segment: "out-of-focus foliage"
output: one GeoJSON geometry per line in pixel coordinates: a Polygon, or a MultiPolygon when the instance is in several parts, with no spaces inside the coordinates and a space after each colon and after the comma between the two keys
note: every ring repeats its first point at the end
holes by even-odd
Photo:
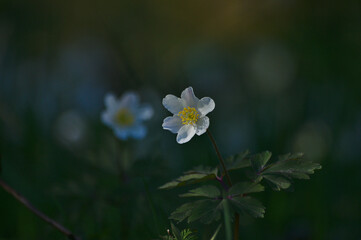
{"type": "MultiPolygon", "coordinates": [[[[161,129],[162,120],[167,114],[161,105],[162,96],[172,92],[181,92],[185,87],[193,86],[201,96],[209,96],[216,101],[216,108],[210,115],[211,129],[224,156],[247,149],[254,153],[270,148],[275,155],[286,152],[304,152],[306,159],[322,164],[323,169],[313,176],[312,181],[295,182],[295,191],[265,191],[256,195],[267,208],[264,219],[254,219],[245,215],[240,218],[242,239],[359,239],[361,235],[360,183],[361,151],[361,121],[360,74],[361,50],[360,5],[358,1],[299,1],[295,0],[237,1],[176,1],[168,2],[117,0],[97,1],[48,1],[44,0],[24,1],[2,0],[0,4],[0,153],[2,157],[2,178],[31,201],[37,207],[85,239],[154,239],[164,234],[169,226],[168,215],[185,201],[177,196],[186,191],[175,189],[168,191],[158,190],[159,186],[196,165],[212,166],[218,163],[207,136],[202,136],[183,146],[179,146],[171,135],[161,129]],[[104,94],[110,91],[119,96],[128,90],[138,91],[145,102],[150,102],[155,110],[154,118],[146,124],[149,130],[148,137],[139,141],[123,142],[116,139],[108,128],[101,123],[99,114],[104,109],[103,100],[104,94]]],[[[57,231],[45,224],[7,194],[0,189],[0,239],[12,240],[65,239],[57,231]]],[[[202,227],[196,223],[188,226],[181,222],[179,229],[197,229],[199,236],[208,239],[213,235],[217,225],[202,227]]],[[[230,172],[236,181],[254,176],[251,170],[246,176],[235,174],[245,161],[230,172]]],[[[218,236],[224,236],[223,227],[218,236]]]]}

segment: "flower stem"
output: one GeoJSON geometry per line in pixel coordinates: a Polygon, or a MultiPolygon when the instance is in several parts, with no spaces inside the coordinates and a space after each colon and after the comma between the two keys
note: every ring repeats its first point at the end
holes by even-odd
{"type": "MultiPolygon", "coordinates": [[[[213,145],[218,157],[223,169],[223,171],[222,176],[226,176],[226,177],[229,187],[232,187],[232,182],[226,167],[223,159],[221,155],[217,145],[213,136],[209,130],[207,128],[207,133],[213,145]]],[[[234,232],[234,240],[238,240],[239,238],[239,214],[237,213],[235,213],[234,232]]]]}
{"type": "Polygon", "coordinates": [[[72,232],[57,222],[47,216],[34,207],[29,201],[18,193],[8,185],[1,179],[0,180],[0,185],[4,190],[10,194],[17,200],[21,203],[36,215],[40,218],[46,222],[51,225],[65,235],[68,239],[73,240],[80,240],[80,238],[75,236],[72,232]]]}
{"type": "Polygon", "coordinates": [[[232,185],[232,182],[227,170],[223,159],[221,155],[217,145],[213,136],[209,130],[207,128],[207,133],[214,147],[218,157],[222,166],[223,170],[222,176],[226,176],[229,187],[233,186],[232,185]]]}
{"type": "Polygon", "coordinates": [[[229,186],[223,181],[223,177],[220,177],[216,176],[216,179],[227,192],[229,190],[229,186]]]}

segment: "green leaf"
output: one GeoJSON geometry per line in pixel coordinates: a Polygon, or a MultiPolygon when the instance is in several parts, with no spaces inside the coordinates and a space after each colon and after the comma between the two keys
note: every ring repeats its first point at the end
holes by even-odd
{"type": "Polygon", "coordinates": [[[218,221],[221,217],[221,213],[223,209],[224,203],[227,200],[220,200],[217,205],[212,208],[214,209],[212,209],[206,213],[202,215],[202,216],[200,219],[201,222],[205,224],[209,224],[214,221],[218,221]]]}
{"type": "Polygon", "coordinates": [[[277,190],[286,189],[290,187],[291,183],[290,179],[294,178],[297,179],[309,179],[309,175],[314,173],[315,169],[321,169],[321,165],[307,160],[303,159],[303,153],[297,153],[295,154],[288,154],[280,156],[278,161],[267,166],[263,168],[265,169],[260,173],[268,182],[270,182],[273,189],[277,190]]]}
{"type": "Polygon", "coordinates": [[[217,200],[217,201],[212,200],[214,201],[209,201],[203,204],[197,208],[193,209],[189,217],[188,218],[188,224],[197,220],[201,220],[202,223],[208,224],[212,222],[212,221],[216,219],[218,220],[219,216],[218,211],[219,213],[219,206],[221,206],[221,201],[217,200]]]}
{"type": "Polygon", "coordinates": [[[248,157],[249,153],[248,149],[247,151],[231,156],[225,160],[226,167],[228,171],[234,170],[242,168],[248,167],[252,164],[250,164],[250,160],[248,157]]]}
{"type": "Polygon", "coordinates": [[[258,218],[263,218],[264,216],[265,211],[265,207],[257,200],[253,198],[246,196],[248,197],[239,197],[230,199],[231,204],[232,204],[238,213],[240,213],[244,214],[245,213],[258,218]]]}
{"type": "Polygon", "coordinates": [[[176,239],[177,240],[182,240],[182,237],[180,232],[178,228],[171,222],[172,233],[173,233],[176,239]]]}
{"type": "Polygon", "coordinates": [[[221,228],[222,224],[220,224],[217,228],[215,232],[210,239],[211,240],[215,240],[221,228]]]}
{"type": "Polygon", "coordinates": [[[186,219],[188,223],[195,222],[193,221],[200,220],[204,223],[207,224],[219,219],[219,213],[222,209],[222,201],[220,200],[198,200],[198,201],[187,203],[182,205],[178,208],[171,214],[170,219],[176,220],[176,221],[180,222],[186,219]]]}
{"type": "Polygon", "coordinates": [[[313,174],[316,169],[321,169],[321,165],[320,164],[305,160],[302,153],[299,153],[291,155],[291,154],[284,155],[279,158],[282,159],[273,164],[267,169],[263,172],[266,174],[280,174],[288,176],[294,178],[304,179],[308,179],[309,178],[308,174],[313,174]]]}
{"type": "Polygon", "coordinates": [[[264,168],[264,167],[267,163],[271,157],[272,155],[272,153],[268,151],[267,151],[260,153],[253,156],[252,156],[250,161],[253,168],[257,173],[261,172],[264,168]]]}
{"type": "Polygon", "coordinates": [[[229,190],[228,194],[232,196],[258,192],[264,191],[264,187],[260,184],[248,182],[241,182],[232,186],[229,190]]]}
{"type": "Polygon", "coordinates": [[[201,173],[204,174],[216,174],[218,170],[217,168],[213,168],[205,166],[198,166],[191,170],[185,172],[185,174],[201,173]]]}
{"type": "Polygon", "coordinates": [[[278,160],[279,162],[291,159],[295,159],[302,158],[304,155],[304,153],[298,153],[290,154],[292,153],[288,153],[286,154],[285,154],[278,156],[278,160]]]}
{"type": "Polygon", "coordinates": [[[220,196],[221,194],[218,188],[212,185],[206,185],[189,191],[189,193],[179,195],[181,196],[179,197],[202,197],[215,198],[220,196]]]}
{"type": "Polygon", "coordinates": [[[286,189],[290,187],[291,185],[291,181],[286,178],[281,176],[273,175],[264,175],[264,178],[270,182],[272,184],[270,184],[273,190],[280,191],[282,189],[286,189]]]}
{"type": "MultiPolygon", "coordinates": [[[[177,208],[174,212],[172,212],[170,217],[169,218],[177,221],[180,222],[184,220],[189,216],[191,212],[193,207],[199,203],[195,202],[188,202],[190,203],[186,203],[177,208]]],[[[203,201],[205,200],[200,200],[203,201]]]]}
{"type": "Polygon", "coordinates": [[[159,187],[159,189],[169,189],[181,186],[198,183],[204,181],[217,178],[216,177],[216,173],[217,175],[218,170],[217,168],[213,169],[205,168],[198,167],[197,169],[185,172],[184,175],[178,178],[159,187]]]}

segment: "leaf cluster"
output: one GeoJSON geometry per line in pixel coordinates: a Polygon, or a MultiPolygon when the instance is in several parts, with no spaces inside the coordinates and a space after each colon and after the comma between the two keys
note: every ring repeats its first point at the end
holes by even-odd
{"type": "Polygon", "coordinates": [[[204,183],[200,187],[189,190],[188,192],[180,195],[180,197],[194,198],[198,198],[198,200],[188,202],[180,206],[170,215],[170,219],[180,222],[185,220],[189,223],[199,221],[205,224],[220,220],[226,204],[231,207],[231,211],[241,214],[246,214],[255,217],[263,217],[265,212],[265,207],[256,199],[249,195],[251,194],[261,192],[265,189],[262,183],[264,179],[273,190],[279,191],[290,187],[293,179],[309,179],[309,175],[314,173],[315,170],[322,167],[318,164],[304,159],[302,153],[290,154],[286,154],[279,157],[277,161],[273,162],[270,161],[272,153],[268,151],[250,156],[248,151],[227,158],[225,163],[228,171],[238,175],[241,168],[250,171],[249,180],[240,182],[228,187],[223,180],[223,176],[219,176],[219,168],[198,168],[194,170],[186,172],[180,177],[160,187],[160,189],[169,189],[182,186],[199,183],[204,183]]]}

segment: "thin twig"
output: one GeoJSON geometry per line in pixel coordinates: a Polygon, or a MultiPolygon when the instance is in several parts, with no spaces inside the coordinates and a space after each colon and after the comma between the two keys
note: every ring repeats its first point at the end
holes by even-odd
{"type": "Polygon", "coordinates": [[[4,190],[10,194],[17,200],[21,203],[36,215],[40,218],[46,222],[51,225],[65,235],[71,240],[80,240],[80,238],[76,236],[69,230],[57,222],[47,216],[32,205],[28,200],[18,193],[8,185],[3,181],[5,180],[0,179],[0,185],[4,190]]]}
{"type": "MultiPolygon", "coordinates": [[[[221,155],[217,145],[213,136],[209,130],[207,128],[207,133],[214,147],[218,157],[223,169],[223,172],[222,176],[224,175],[226,176],[229,187],[232,187],[232,183],[231,179],[227,170],[223,159],[221,155]]],[[[235,213],[234,232],[234,240],[238,240],[239,238],[239,217],[240,217],[238,213],[235,213]]]]}

